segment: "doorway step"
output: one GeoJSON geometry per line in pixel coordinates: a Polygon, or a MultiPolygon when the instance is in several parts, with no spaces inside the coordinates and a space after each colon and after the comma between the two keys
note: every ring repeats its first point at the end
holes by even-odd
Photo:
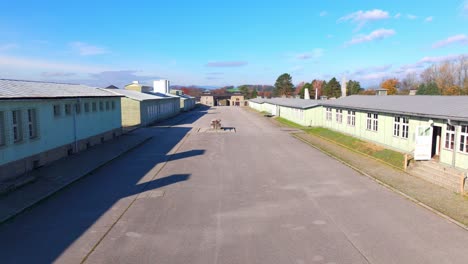
{"type": "Polygon", "coordinates": [[[463,192],[463,187],[462,189],[464,175],[463,171],[442,164],[431,160],[429,161],[417,161],[408,169],[408,173],[414,176],[421,178],[425,180],[443,187],[458,193],[463,192]]]}

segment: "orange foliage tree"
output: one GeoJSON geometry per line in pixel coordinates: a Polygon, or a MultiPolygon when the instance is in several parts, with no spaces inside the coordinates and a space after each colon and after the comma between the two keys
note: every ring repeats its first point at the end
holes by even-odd
{"type": "Polygon", "coordinates": [[[388,95],[395,95],[397,92],[400,85],[400,84],[399,80],[395,78],[390,78],[392,79],[387,79],[382,82],[381,84],[381,88],[386,89],[388,95]]]}

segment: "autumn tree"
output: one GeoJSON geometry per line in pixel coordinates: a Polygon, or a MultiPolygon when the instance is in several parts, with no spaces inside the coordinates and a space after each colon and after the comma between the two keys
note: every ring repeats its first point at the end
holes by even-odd
{"type": "Polygon", "coordinates": [[[313,96],[319,98],[321,96],[323,88],[325,84],[325,81],[321,80],[313,80],[312,83],[313,92],[311,94],[311,99],[312,97],[313,96]],[[317,93],[317,97],[316,95],[315,93],[317,93]]]}
{"type": "Polygon", "coordinates": [[[337,98],[341,96],[341,86],[339,82],[337,81],[335,77],[334,77],[324,86],[323,93],[323,94],[329,97],[330,98],[337,98]]]}
{"type": "Polygon", "coordinates": [[[418,89],[419,85],[417,76],[415,72],[410,72],[412,73],[408,73],[405,78],[401,81],[400,86],[400,93],[404,94],[408,94],[410,89],[411,90],[418,89]]]}
{"type": "Polygon", "coordinates": [[[376,95],[376,93],[375,89],[364,89],[360,91],[359,94],[362,95],[376,95]]]}
{"type": "Polygon", "coordinates": [[[304,85],[307,83],[304,82],[299,83],[298,85],[296,85],[294,94],[296,95],[300,95],[301,91],[302,90],[304,85]]]}
{"type": "Polygon", "coordinates": [[[387,90],[387,94],[390,95],[395,95],[397,92],[400,85],[400,82],[395,78],[390,78],[392,79],[387,79],[382,82],[380,86],[382,88],[387,90]]]}
{"type": "Polygon", "coordinates": [[[292,96],[294,92],[294,86],[292,83],[292,78],[289,74],[285,73],[281,75],[277,78],[277,79],[274,86],[275,88],[274,92],[276,96],[283,97],[283,96],[288,97],[292,96]]]}

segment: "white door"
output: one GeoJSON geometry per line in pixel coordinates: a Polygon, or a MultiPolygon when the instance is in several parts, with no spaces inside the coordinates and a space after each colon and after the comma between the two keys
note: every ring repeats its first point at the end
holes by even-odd
{"type": "Polygon", "coordinates": [[[419,126],[416,130],[415,144],[414,159],[417,160],[430,160],[432,155],[432,127],[430,126],[419,126]]]}

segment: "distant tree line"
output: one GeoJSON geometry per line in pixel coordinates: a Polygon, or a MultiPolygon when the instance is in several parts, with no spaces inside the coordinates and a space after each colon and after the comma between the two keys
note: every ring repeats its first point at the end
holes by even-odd
{"type": "MultiPolygon", "coordinates": [[[[309,90],[310,99],[314,99],[317,92],[317,97],[323,96],[327,96],[329,98],[336,98],[341,97],[341,85],[334,76],[328,81],[315,79],[311,82],[301,83],[294,87],[291,82],[290,74],[284,74],[279,76],[275,84],[275,90],[274,94],[277,96],[282,97],[298,96],[303,99],[304,97],[305,89],[309,90]]],[[[347,89],[347,95],[357,94],[363,91],[362,87],[358,81],[350,80],[346,83],[347,89]]]]}

